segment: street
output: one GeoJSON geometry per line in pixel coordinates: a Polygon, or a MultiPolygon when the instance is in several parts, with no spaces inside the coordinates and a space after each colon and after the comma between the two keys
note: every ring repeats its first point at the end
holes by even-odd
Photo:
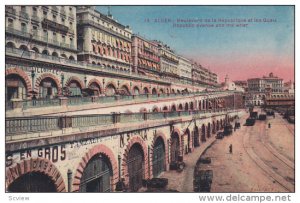
{"type": "Polygon", "coordinates": [[[211,188],[211,192],[294,192],[294,125],[289,123],[276,113],[276,118],[269,117],[264,121],[256,120],[255,126],[244,126],[245,120],[249,114],[245,114],[245,116],[240,118],[241,128],[235,131],[232,135],[225,137],[221,140],[217,140],[205,153],[202,157],[210,157],[212,161],[211,164],[201,164],[199,169],[209,170],[213,170],[213,180],[211,188]],[[229,154],[229,145],[233,144],[233,153],[229,154]],[[270,122],[272,128],[267,128],[270,122]]]}

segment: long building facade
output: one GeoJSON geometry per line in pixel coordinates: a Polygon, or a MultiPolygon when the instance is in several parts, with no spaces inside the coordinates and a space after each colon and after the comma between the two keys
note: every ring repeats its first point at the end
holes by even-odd
{"type": "Polygon", "coordinates": [[[97,11],[91,6],[5,6],[5,43],[6,121],[6,190],[12,192],[98,192],[121,191],[140,191],[143,181],[155,177],[169,170],[171,165],[184,159],[185,154],[190,153],[209,139],[214,139],[213,135],[240,114],[244,102],[241,94],[233,91],[216,91],[217,75],[202,67],[199,77],[193,74],[192,62],[171,50],[167,45],[135,35],[129,26],[122,25],[109,14],[105,15],[97,11]]]}

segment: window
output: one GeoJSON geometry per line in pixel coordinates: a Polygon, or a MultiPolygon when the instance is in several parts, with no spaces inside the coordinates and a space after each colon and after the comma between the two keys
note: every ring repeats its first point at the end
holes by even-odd
{"type": "Polygon", "coordinates": [[[72,11],[72,7],[69,7],[69,11],[72,11]]]}
{"type": "Polygon", "coordinates": [[[8,22],[8,27],[13,28],[13,19],[10,19],[9,17],[8,22]]]}
{"type": "Polygon", "coordinates": [[[23,32],[27,32],[27,27],[25,23],[21,23],[21,31],[23,32]]]}
{"type": "Polygon", "coordinates": [[[63,18],[61,20],[63,25],[65,23],[65,19],[63,18]]]}
{"type": "Polygon", "coordinates": [[[36,26],[33,26],[33,36],[37,36],[38,34],[38,30],[36,26]]]}
{"type": "Polygon", "coordinates": [[[57,35],[54,31],[53,33],[53,40],[56,41],[57,41],[57,35]]]}
{"type": "Polygon", "coordinates": [[[43,11],[44,18],[45,17],[47,16],[47,12],[45,11],[43,11]]]}
{"type": "Polygon", "coordinates": [[[64,36],[62,36],[62,42],[65,43],[66,41],[66,37],[64,36]]]}
{"type": "Polygon", "coordinates": [[[47,30],[43,30],[43,35],[44,41],[48,41],[48,31],[47,30]]]}
{"type": "Polygon", "coordinates": [[[25,6],[21,6],[21,12],[26,12],[26,7],[25,6]]]}
{"type": "Polygon", "coordinates": [[[56,15],[53,15],[53,21],[56,21],[56,15]]]}

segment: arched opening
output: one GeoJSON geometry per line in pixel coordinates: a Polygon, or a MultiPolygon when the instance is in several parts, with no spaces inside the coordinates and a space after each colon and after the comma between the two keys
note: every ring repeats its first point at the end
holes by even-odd
{"type": "Polygon", "coordinates": [[[199,110],[202,110],[202,104],[200,99],[199,102],[199,110]]]}
{"type": "Polygon", "coordinates": [[[134,95],[139,95],[139,88],[135,86],[133,89],[134,95]]]}
{"type": "Polygon", "coordinates": [[[5,92],[6,97],[6,101],[9,101],[13,99],[26,99],[28,93],[27,92],[27,87],[25,82],[23,78],[16,74],[11,74],[7,76],[6,76],[5,80],[6,86],[5,92]]]}
{"type": "Polygon", "coordinates": [[[61,57],[67,59],[67,56],[65,54],[61,54],[61,57]]]}
{"type": "Polygon", "coordinates": [[[165,147],[163,139],[160,137],[158,137],[155,142],[153,149],[152,162],[152,167],[153,175],[154,177],[158,177],[161,173],[161,172],[165,171],[165,147]]]}
{"type": "Polygon", "coordinates": [[[42,53],[44,55],[49,55],[49,51],[47,50],[43,50],[42,53]]]}
{"type": "Polygon", "coordinates": [[[175,94],[175,90],[173,89],[172,88],[171,93],[175,94]]]}
{"type": "Polygon", "coordinates": [[[82,92],[80,83],[79,82],[75,80],[71,80],[69,84],[68,85],[70,93],[69,97],[70,96],[74,97],[78,97],[82,96],[82,92]]]}
{"type": "Polygon", "coordinates": [[[144,87],[143,92],[144,90],[144,94],[148,94],[149,93],[149,89],[146,87],[144,87]]]}
{"type": "Polygon", "coordinates": [[[174,132],[171,137],[171,147],[170,152],[171,160],[171,164],[177,162],[179,160],[180,152],[180,143],[179,136],[177,132],[174,132]]]}
{"type": "Polygon", "coordinates": [[[12,48],[10,49],[16,48],[15,44],[13,42],[10,42],[6,43],[6,48],[12,48]]]}
{"type": "Polygon", "coordinates": [[[159,112],[159,110],[157,106],[154,106],[152,112],[159,112]]]}
{"type": "Polygon", "coordinates": [[[179,104],[178,109],[180,111],[184,110],[183,109],[183,105],[181,104],[179,104]]]}
{"type": "Polygon", "coordinates": [[[29,50],[27,46],[26,45],[22,45],[18,48],[24,51],[28,51],[29,50]]]}
{"type": "Polygon", "coordinates": [[[148,110],[144,107],[141,107],[139,111],[139,112],[144,113],[148,112],[146,111],[148,110]]]}
{"type": "Polygon", "coordinates": [[[200,146],[199,135],[199,130],[197,126],[195,126],[194,129],[193,134],[194,132],[194,147],[196,147],[200,146]]]}
{"type": "Polygon", "coordinates": [[[190,109],[193,110],[194,110],[194,103],[192,102],[190,102],[190,109]]]}
{"type": "Polygon", "coordinates": [[[54,181],[47,175],[43,173],[39,172],[31,172],[24,174],[15,180],[9,185],[8,190],[10,192],[57,192],[57,190],[54,181]]]}
{"type": "Polygon", "coordinates": [[[174,103],[171,108],[171,111],[175,112],[176,110],[176,105],[174,103]]]}
{"type": "Polygon", "coordinates": [[[211,135],[211,125],[212,124],[208,123],[207,130],[207,137],[209,138],[211,135]]]}
{"type": "Polygon", "coordinates": [[[177,90],[177,93],[180,94],[181,93],[180,90],[177,90]]]}
{"type": "Polygon", "coordinates": [[[58,87],[56,83],[52,78],[48,77],[46,77],[40,82],[39,87],[39,97],[41,98],[45,98],[50,99],[56,96],[57,96],[58,92],[58,87]]]}
{"type": "Polygon", "coordinates": [[[166,106],[164,106],[163,109],[164,112],[167,112],[168,111],[168,107],[166,106]]]}
{"type": "Polygon", "coordinates": [[[141,188],[142,186],[142,180],[144,177],[144,155],[142,147],[141,148],[140,144],[135,143],[130,149],[128,153],[127,162],[128,171],[129,181],[129,189],[134,192],[141,188]]]}
{"type": "Polygon", "coordinates": [[[114,85],[113,84],[109,84],[106,88],[106,96],[112,96],[116,94],[116,89],[114,85]]]}
{"type": "Polygon", "coordinates": [[[120,89],[119,94],[122,95],[130,95],[130,92],[127,86],[125,85],[123,85],[120,89]]]}
{"type": "Polygon", "coordinates": [[[111,190],[111,181],[113,174],[112,167],[109,158],[103,154],[100,153],[93,156],[88,162],[84,170],[81,178],[80,181],[79,191],[82,192],[110,192],[111,190]]]}
{"type": "Polygon", "coordinates": [[[96,82],[92,82],[89,86],[89,87],[92,91],[92,95],[97,96],[99,96],[101,93],[101,89],[100,85],[96,82]]]}
{"type": "Polygon", "coordinates": [[[71,55],[69,58],[69,60],[75,60],[75,58],[71,55]]]}
{"type": "Polygon", "coordinates": [[[161,88],[159,91],[160,94],[163,94],[164,92],[165,91],[161,88]]]}
{"type": "Polygon", "coordinates": [[[52,55],[52,56],[56,57],[60,57],[59,56],[57,52],[53,52],[52,55]]]}
{"type": "Polygon", "coordinates": [[[185,111],[188,111],[189,109],[188,103],[185,103],[185,111]]]}
{"type": "Polygon", "coordinates": [[[204,142],[206,141],[206,128],[204,124],[203,124],[201,128],[201,141],[204,142]]]}
{"type": "Polygon", "coordinates": [[[155,95],[157,94],[157,91],[154,87],[152,90],[152,94],[155,95]]]}
{"type": "Polygon", "coordinates": [[[32,50],[33,51],[36,53],[40,53],[38,48],[37,47],[33,47],[32,50]]]}
{"type": "Polygon", "coordinates": [[[191,142],[192,138],[191,140],[191,134],[189,128],[187,128],[185,134],[186,132],[187,138],[186,153],[187,153],[191,152],[192,148],[191,142]]]}

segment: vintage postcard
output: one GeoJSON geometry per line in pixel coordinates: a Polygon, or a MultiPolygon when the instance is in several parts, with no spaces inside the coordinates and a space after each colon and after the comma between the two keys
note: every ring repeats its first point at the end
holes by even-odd
{"type": "MultiPolygon", "coordinates": [[[[97,192],[127,192],[200,193],[201,201],[206,201],[206,193],[246,193],[250,192],[295,193],[295,7],[287,5],[277,6],[235,6],[165,5],[147,6],[47,5],[5,5],[5,193],[74,192],[84,193],[97,192]]],[[[285,201],[286,195],[270,201],[285,201]]]]}

